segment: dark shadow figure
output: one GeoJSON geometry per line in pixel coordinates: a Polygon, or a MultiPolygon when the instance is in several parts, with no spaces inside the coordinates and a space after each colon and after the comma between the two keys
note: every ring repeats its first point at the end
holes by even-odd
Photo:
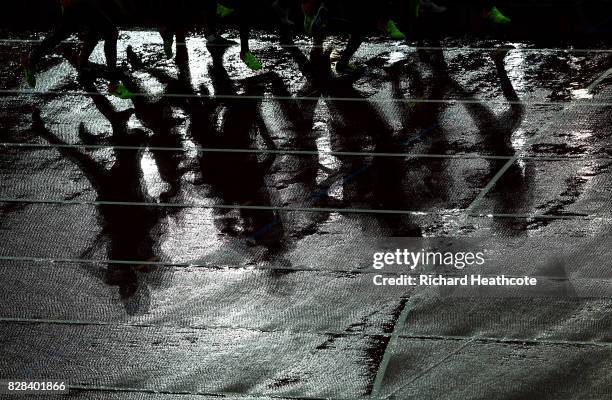
{"type": "MultiPolygon", "coordinates": [[[[158,101],[152,102],[141,94],[146,93],[146,88],[138,83],[131,75],[123,71],[120,74],[122,82],[131,92],[139,94],[132,99],[134,107],[128,110],[117,113],[111,103],[100,95],[90,96],[95,105],[111,124],[114,132],[126,129],[126,124],[131,115],[135,115],[139,120],[152,134],[147,144],[151,147],[151,153],[156,163],[161,178],[170,188],[159,195],[161,202],[167,203],[173,200],[179,192],[182,177],[186,171],[180,166],[185,158],[185,153],[182,149],[183,143],[180,137],[175,131],[178,123],[173,117],[171,107],[176,104],[180,97],[168,96],[161,96],[158,101]],[[117,118],[118,113],[126,118],[117,118]],[[167,150],[173,148],[178,150],[167,150]]],[[[179,68],[179,74],[178,79],[171,78],[152,69],[146,71],[168,85],[164,94],[181,94],[190,81],[190,74],[188,68],[188,58],[186,46],[178,46],[177,57],[177,64],[179,68]]],[[[79,74],[79,84],[89,93],[97,93],[97,89],[94,83],[96,77],[107,75],[107,69],[95,63],[88,63],[86,68],[82,69],[79,74]]],[[[143,63],[138,56],[129,45],[127,51],[127,60],[135,70],[143,69],[143,63]]],[[[64,52],[64,56],[75,68],[77,64],[76,56],[69,52],[64,52]]],[[[101,144],[114,144],[105,142],[103,138],[101,144]]]]}
{"type": "MultiPolygon", "coordinates": [[[[101,236],[108,239],[107,250],[108,260],[122,261],[122,263],[109,263],[104,278],[105,282],[112,286],[117,286],[129,312],[141,311],[149,296],[147,285],[139,285],[138,272],[147,270],[141,262],[155,259],[156,252],[151,233],[163,214],[157,206],[101,204],[98,207],[102,228],[101,236]]],[[[92,97],[102,113],[110,120],[113,128],[111,135],[107,140],[111,145],[132,147],[136,149],[116,149],[114,163],[109,170],[89,154],[74,147],[58,147],[59,152],[78,166],[97,193],[97,201],[110,202],[155,203],[147,192],[140,163],[149,137],[141,129],[127,129],[127,120],[131,112],[112,112],[112,106],[103,96],[94,94],[92,97]]],[[[33,130],[52,145],[65,146],[69,144],[47,129],[40,116],[40,112],[36,110],[33,114],[33,130]]],[[[81,124],[79,134],[84,143],[97,144],[102,143],[81,124]]],[[[92,81],[83,81],[88,90],[96,90],[92,81]]]]}
{"type": "MultiPolygon", "coordinates": [[[[211,98],[207,89],[203,84],[197,92],[192,86],[188,52],[184,36],[178,34],[176,60],[178,72],[177,79],[154,68],[146,71],[167,86],[164,94],[169,94],[154,104],[139,98],[134,99],[136,114],[146,127],[155,132],[150,142],[152,146],[182,147],[183,143],[178,135],[171,133],[176,124],[169,114],[172,106],[183,108],[189,119],[188,134],[199,147],[210,149],[239,149],[258,148],[258,138],[262,138],[266,146],[275,150],[275,145],[267,132],[260,113],[260,100],[253,100],[248,97],[261,95],[259,80],[265,80],[265,75],[246,81],[247,91],[244,98],[217,99],[211,98]]],[[[269,206],[271,201],[266,185],[265,177],[276,157],[244,153],[211,152],[204,150],[199,153],[201,181],[210,185],[213,193],[221,198],[224,205],[269,206]]],[[[224,233],[239,236],[243,233],[248,237],[260,224],[279,220],[275,213],[267,210],[253,210],[245,209],[235,212],[230,208],[216,209],[217,216],[215,220],[220,231],[224,233]]],[[[173,189],[163,194],[162,199],[175,194],[180,186],[180,179],[186,170],[178,167],[182,161],[177,153],[152,149],[162,177],[167,183],[174,182],[173,189]]],[[[213,58],[213,65],[209,70],[216,93],[222,96],[238,96],[238,92],[222,64],[222,57],[226,47],[210,46],[209,50],[213,58]]],[[[256,240],[257,244],[277,246],[282,236],[276,226],[273,240],[256,240]]],[[[128,57],[133,67],[141,67],[140,58],[129,48],[128,57]]],[[[128,80],[126,84],[131,90],[142,91],[138,84],[128,80]]]]}
{"type": "MultiPolygon", "coordinates": [[[[320,90],[316,93],[325,100],[330,113],[333,117],[330,122],[332,151],[348,151],[397,152],[398,144],[393,137],[393,131],[366,96],[353,87],[355,79],[345,76],[335,76],[332,71],[329,54],[321,50],[322,38],[318,38],[315,43],[308,68],[301,69],[308,74],[312,74],[312,83],[320,90]]],[[[343,201],[338,201],[328,196],[327,201],[330,206],[341,208],[405,209],[404,192],[402,188],[403,168],[397,159],[386,157],[363,157],[347,156],[341,158],[342,166],[339,172],[333,175],[322,184],[326,197],[336,186],[341,186],[343,191],[343,201]]],[[[420,236],[420,230],[407,215],[383,215],[378,218],[389,228],[392,235],[420,236]]]]}
{"type": "MultiPolygon", "coordinates": [[[[291,95],[279,76],[273,75],[271,82],[273,95],[285,98],[276,102],[281,111],[280,116],[289,120],[294,128],[287,140],[287,147],[311,150],[316,150],[316,141],[312,130],[315,110],[321,99],[342,97],[361,98],[361,94],[352,87],[354,81],[348,77],[339,77],[333,73],[330,58],[330,49],[323,50],[324,35],[318,35],[313,39],[314,45],[308,57],[295,46],[292,39],[285,40],[289,51],[307,80],[295,99],[288,99],[291,95]]],[[[393,199],[398,197],[394,179],[399,180],[399,174],[389,174],[390,170],[396,171],[396,163],[382,158],[374,158],[371,162],[362,158],[356,163],[354,157],[348,157],[340,171],[334,171],[319,164],[312,156],[304,157],[286,156],[284,159],[293,157],[297,167],[290,165],[290,169],[296,171],[287,183],[301,183],[306,192],[299,205],[321,208],[333,207],[342,208],[347,202],[337,202],[329,194],[338,184],[350,187],[364,188],[368,185],[356,184],[359,179],[368,180],[361,172],[377,172],[389,179],[379,184],[377,179],[372,179],[373,192],[372,201],[373,207],[390,207],[397,206],[393,199]],[[317,184],[317,176],[320,171],[327,173],[328,177],[317,184]]],[[[363,140],[356,140],[351,143],[345,143],[344,139],[350,140],[354,135],[353,130],[364,121],[364,115],[368,116],[367,123],[373,124],[365,129],[376,143],[377,151],[388,151],[393,147],[391,130],[372,106],[362,106],[366,101],[342,103],[331,100],[330,111],[332,115],[354,122],[346,128],[346,134],[336,135],[332,150],[340,151],[362,149],[363,140]],[[372,114],[377,118],[372,123],[372,114]]],[[[420,234],[420,230],[403,217],[394,216],[380,219],[391,228],[394,235],[420,234]]],[[[291,235],[299,238],[315,233],[318,227],[328,219],[330,212],[310,213],[306,226],[291,235]]]]}
{"type": "MultiPolygon", "coordinates": [[[[426,80],[418,70],[411,64],[406,65],[407,75],[415,91],[414,96],[418,98],[445,99],[452,86],[452,79],[449,75],[448,67],[442,50],[418,50],[417,54],[419,61],[428,65],[431,71],[431,77],[426,80]]],[[[432,136],[445,136],[440,123],[440,116],[448,107],[448,103],[443,102],[435,103],[419,103],[415,104],[407,103],[402,104],[404,108],[402,126],[404,135],[416,132],[427,131],[423,139],[432,136]]],[[[394,79],[393,88],[394,98],[404,98],[398,90],[400,86],[398,80],[394,79]]],[[[437,151],[434,144],[440,142],[434,142],[431,151],[437,151]]],[[[441,43],[437,42],[433,46],[441,47],[441,43]]]]}
{"type": "MultiPolygon", "coordinates": [[[[273,210],[251,209],[247,207],[270,207],[273,203],[268,187],[269,183],[266,179],[276,158],[275,153],[205,152],[200,153],[200,166],[202,182],[210,185],[212,193],[221,199],[222,204],[243,206],[237,212],[230,207],[215,209],[217,223],[221,232],[235,236],[244,235],[255,243],[273,249],[281,247],[284,234],[282,221],[278,213],[273,210]],[[256,230],[274,223],[267,235],[255,236],[256,230]]],[[[206,102],[192,104],[188,110],[195,123],[192,130],[192,136],[195,142],[206,148],[217,149],[258,149],[261,142],[270,150],[276,150],[276,146],[271,138],[261,115],[261,97],[263,93],[263,83],[268,76],[262,75],[241,81],[245,86],[245,93],[241,96],[224,67],[222,61],[224,48],[209,48],[214,61],[208,70],[218,97],[213,104],[206,102]]]]}
{"type": "MultiPolygon", "coordinates": [[[[334,151],[370,151],[376,153],[398,152],[399,144],[393,136],[393,129],[384,119],[377,108],[370,102],[366,96],[353,87],[353,81],[342,78],[334,78],[328,82],[324,94],[330,114],[335,116],[331,121],[332,145],[334,151]]],[[[343,187],[343,199],[341,203],[342,207],[400,210],[406,210],[406,196],[411,196],[403,181],[405,164],[404,160],[393,157],[377,156],[362,157],[346,157],[343,161],[340,180],[343,187]]],[[[382,214],[376,217],[390,230],[391,236],[421,236],[421,231],[408,214],[382,214]]]]}
{"type": "MultiPolygon", "coordinates": [[[[508,110],[498,115],[482,102],[465,103],[466,108],[482,135],[484,147],[494,156],[500,156],[511,157],[515,155],[515,151],[512,145],[512,135],[522,124],[525,114],[525,105],[521,103],[519,98],[508,76],[504,62],[505,57],[510,49],[505,48],[495,51],[491,54],[504,96],[510,104],[508,110]]],[[[528,193],[529,184],[526,180],[530,173],[523,175],[520,164],[515,162],[502,176],[496,184],[493,194],[495,194],[498,201],[495,212],[510,214],[518,212],[524,207],[528,193]]],[[[507,163],[509,159],[489,159],[490,178],[494,177],[507,163]]],[[[516,219],[495,219],[508,228],[510,222],[512,228],[517,228],[521,231],[526,228],[526,221],[517,222],[516,219]]],[[[463,98],[474,98],[471,94],[457,84],[453,89],[463,98]]]]}
{"type": "MultiPolygon", "coordinates": [[[[511,156],[515,154],[511,141],[512,135],[522,123],[525,115],[525,107],[521,102],[505,70],[504,59],[509,49],[500,49],[492,53],[492,57],[504,96],[510,102],[508,110],[498,115],[482,102],[465,103],[465,106],[483,136],[485,146],[495,155],[511,156]]],[[[459,85],[455,85],[454,90],[464,98],[469,99],[474,99],[474,96],[459,85]]],[[[492,163],[492,167],[496,167],[500,163],[496,161],[492,163]]]]}
{"type": "MultiPolygon", "coordinates": [[[[191,88],[191,74],[189,68],[189,57],[184,35],[178,35],[176,59],[178,75],[175,79],[153,68],[146,71],[166,85],[164,93],[157,101],[153,102],[143,96],[136,96],[133,100],[135,114],[144,126],[153,133],[149,141],[149,146],[162,180],[170,187],[160,195],[160,202],[169,203],[175,199],[180,190],[182,177],[186,171],[181,165],[185,159],[184,143],[178,131],[180,123],[173,116],[172,106],[184,106],[193,92],[191,88]]],[[[140,58],[129,46],[127,52],[127,58],[134,69],[142,69],[142,64],[140,58]]],[[[126,87],[138,93],[146,93],[145,87],[127,76],[124,80],[126,87]]]]}
{"type": "MultiPolygon", "coordinates": [[[[376,152],[393,152],[406,151],[412,143],[403,143],[394,138],[392,129],[366,97],[353,87],[354,82],[350,78],[333,76],[329,54],[322,49],[324,36],[320,35],[314,38],[314,44],[309,60],[297,47],[289,46],[291,52],[307,81],[302,93],[312,97],[329,97],[328,104],[332,118],[332,146],[334,151],[363,151],[370,147],[376,152]],[[352,99],[348,101],[339,100],[339,98],[352,99]]],[[[317,205],[343,207],[356,202],[363,207],[404,210],[409,208],[411,198],[415,200],[411,193],[402,189],[403,174],[405,161],[386,157],[359,158],[347,157],[340,172],[332,175],[318,185],[319,189],[315,194],[317,205]],[[340,204],[329,197],[329,191],[338,184],[344,186],[344,199],[340,204]]],[[[444,106],[435,106],[430,108],[406,107],[402,108],[402,136],[406,136],[419,128],[432,130],[432,126],[437,124],[438,117],[444,106]]],[[[421,231],[407,215],[392,215],[379,217],[390,229],[392,235],[413,236],[421,236],[421,231]]],[[[400,69],[397,65],[390,73],[394,88],[393,93],[396,98],[401,98],[400,69]]],[[[450,86],[448,77],[442,79],[434,79],[433,93],[448,91],[450,86]]],[[[434,72],[445,72],[444,68],[436,68],[444,62],[431,56],[429,61],[434,67],[434,72]]],[[[417,87],[422,81],[416,69],[407,68],[417,87]]],[[[301,175],[309,180],[315,169],[307,169],[301,175]]],[[[303,148],[311,148],[315,143],[302,143],[303,148]]],[[[311,119],[304,122],[309,125],[308,130],[312,124],[311,119]]],[[[421,86],[421,93],[426,89],[421,86]]],[[[281,90],[280,95],[287,94],[281,90]]]]}
{"type": "MultiPolygon", "coordinates": [[[[399,101],[396,107],[401,124],[400,135],[401,142],[396,152],[431,154],[446,154],[446,132],[440,118],[449,105],[445,102],[414,102],[406,101],[405,90],[402,84],[404,79],[409,82],[408,97],[419,99],[427,98],[445,99],[452,85],[443,51],[429,51],[419,50],[416,55],[391,66],[388,71],[391,80],[392,98],[399,101]],[[427,65],[432,73],[426,77],[418,67],[419,63],[427,65]]],[[[441,204],[448,208],[455,206],[449,205],[449,181],[448,170],[452,167],[448,160],[416,157],[408,156],[405,165],[406,176],[411,185],[413,194],[407,198],[405,208],[422,209],[428,207],[430,202],[441,204]]]]}
{"type": "MultiPolygon", "coordinates": [[[[294,98],[280,76],[276,74],[270,75],[271,92],[276,97],[281,97],[274,103],[279,111],[276,115],[290,124],[292,129],[283,137],[285,148],[312,151],[317,151],[316,139],[313,129],[315,112],[322,94],[322,84],[329,79],[330,69],[321,68],[321,61],[324,57],[322,46],[315,46],[308,57],[297,47],[291,38],[286,38],[285,43],[289,44],[289,52],[304,75],[305,82],[294,98]]],[[[317,184],[317,177],[320,170],[330,173],[334,172],[320,164],[317,155],[286,155],[281,159],[282,167],[290,171],[290,175],[283,181],[283,185],[300,184],[302,191],[296,195],[301,197],[296,200],[299,206],[314,208],[325,208],[329,206],[327,192],[333,181],[328,179],[317,184]]],[[[329,218],[329,212],[318,212],[316,213],[304,213],[303,220],[296,224],[299,229],[292,232],[291,236],[295,239],[304,237],[316,232],[318,227],[329,218]]]]}

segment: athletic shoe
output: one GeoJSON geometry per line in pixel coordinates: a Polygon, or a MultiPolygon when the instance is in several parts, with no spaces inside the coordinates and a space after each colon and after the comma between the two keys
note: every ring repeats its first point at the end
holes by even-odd
{"type": "Polygon", "coordinates": [[[30,65],[29,61],[27,56],[23,56],[21,59],[21,64],[24,76],[24,78],[29,87],[34,88],[35,88],[36,84],[36,78],[34,70],[30,65]]]}
{"type": "MultiPolygon", "coordinates": [[[[235,9],[227,7],[219,3],[217,3],[217,10],[216,12],[219,17],[224,18],[232,14],[235,10],[235,9]]],[[[250,0],[248,1],[253,1],[251,0],[250,0]]]]}
{"type": "Polygon", "coordinates": [[[493,7],[489,12],[485,14],[485,18],[489,20],[491,22],[497,24],[507,24],[511,22],[511,19],[502,14],[500,10],[495,7],[493,7]]]}
{"type": "Polygon", "coordinates": [[[393,20],[389,20],[385,28],[385,31],[390,38],[394,40],[403,40],[407,37],[404,33],[400,31],[396,24],[393,20]]]}
{"type": "Polygon", "coordinates": [[[109,84],[108,88],[108,92],[109,94],[121,99],[127,100],[133,98],[134,94],[126,88],[123,84],[119,83],[120,84],[109,84]]]}
{"type": "Polygon", "coordinates": [[[245,52],[247,53],[241,53],[240,57],[241,57],[242,61],[247,65],[247,67],[254,71],[260,70],[262,69],[262,65],[260,61],[250,52],[245,52]]]}

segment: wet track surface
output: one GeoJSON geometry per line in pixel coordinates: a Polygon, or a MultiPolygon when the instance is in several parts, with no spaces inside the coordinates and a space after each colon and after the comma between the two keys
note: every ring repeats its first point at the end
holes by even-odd
{"type": "MultiPolygon", "coordinates": [[[[264,60],[265,72],[251,73],[239,61],[237,48],[207,50],[204,39],[194,35],[178,46],[176,59],[165,61],[158,34],[144,31],[122,32],[120,51],[128,85],[141,95],[128,102],[107,97],[99,65],[81,77],[70,63],[75,46],[65,44],[63,54],[46,58],[35,92],[20,83],[14,55],[25,52],[36,35],[0,42],[1,77],[0,234],[0,370],[1,378],[55,378],[69,381],[77,399],[266,399],[270,398],[513,399],[606,399],[612,394],[612,318],[610,245],[612,170],[612,58],[607,51],[543,49],[532,43],[446,40],[427,50],[375,40],[361,49],[357,59],[369,66],[367,75],[355,82],[331,74],[327,55],[301,38],[298,49],[280,47],[274,35],[260,34],[252,49],[264,60]],[[372,286],[371,257],[381,239],[405,236],[470,238],[498,257],[477,273],[546,275],[573,283],[535,296],[451,296],[437,288],[372,286]],[[554,264],[563,254],[576,262],[565,265],[554,264]],[[507,54],[491,48],[512,45],[507,54]]],[[[93,61],[104,62],[99,48],[93,61]]]]}

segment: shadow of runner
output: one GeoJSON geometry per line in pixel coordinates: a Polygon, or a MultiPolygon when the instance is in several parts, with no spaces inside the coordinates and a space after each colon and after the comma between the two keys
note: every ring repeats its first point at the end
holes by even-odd
{"type": "MultiPolygon", "coordinates": [[[[369,151],[377,153],[396,152],[401,147],[393,137],[393,129],[383,118],[377,108],[368,100],[366,96],[354,88],[352,81],[344,79],[333,79],[328,83],[325,95],[330,114],[335,116],[331,120],[332,142],[335,151],[369,151]]],[[[395,210],[408,209],[406,199],[411,194],[403,184],[405,163],[403,159],[394,157],[374,156],[345,158],[342,163],[342,206],[353,208],[391,209],[395,210]]],[[[421,230],[408,215],[385,215],[376,215],[377,220],[387,227],[391,236],[421,236],[421,230]]]]}
{"type": "MultiPolygon", "coordinates": [[[[466,103],[465,106],[483,136],[485,145],[497,155],[502,155],[513,156],[515,152],[511,142],[512,134],[519,128],[523,121],[525,114],[525,107],[521,102],[505,70],[504,59],[507,54],[511,49],[507,48],[502,48],[492,53],[492,57],[504,96],[509,102],[509,109],[500,115],[496,115],[491,109],[481,102],[466,103]]],[[[459,94],[468,98],[473,98],[473,96],[460,86],[456,84],[453,89],[459,94]]],[[[494,167],[499,162],[493,161],[494,167]]]]}
{"type": "MultiPolygon", "coordinates": [[[[157,207],[109,205],[102,204],[97,206],[101,218],[102,236],[108,238],[107,249],[108,260],[122,261],[122,263],[109,263],[104,278],[106,283],[112,286],[118,286],[122,299],[127,300],[138,293],[137,308],[141,307],[148,296],[148,289],[145,284],[139,288],[137,271],[143,260],[152,260],[155,255],[154,242],[150,233],[163,214],[157,207]]],[[[115,150],[115,161],[109,171],[101,163],[85,152],[73,147],[58,147],[57,150],[65,157],[71,160],[83,173],[97,193],[97,201],[114,202],[152,203],[153,199],[148,196],[140,163],[148,137],[144,131],[136,129],[128,130],[125,126],[125,114],[116,113],[110,117],[113,125],[112,140],[113,145],[138,147],[138,150],[115,150]]],[[[47,129],[40,115],[40,110],[35,110],[32,115],[33,131],[53,145],[65,146],[69,144],[47,129]]],[[[80,136],[90,143],[96,140],[81,124],[80,136]]],[[[135,303],[126,303],[127,310],[134,312],[139,310],[129,309],[135,303]]]]}
{"type": "MultiPolygon", "coordinates": [[[[512,136],[521,125],[525,116],[525,105],[521,103],[505,68],[504,59],[511,48],[500,48],[491,54],[501,86],[503,94],[509,103],[509,108],[498,116],[482,102],[467,103],[464,105],[483,137],[485,146],[496,156],[506,156],[510,157],[515,155],[515,150],[512,145],[512,136]]],[[[497,182],[494,191],[498,196],[499,203],[495,211],[508,214],[515,213],[523,208],[528,197],[529,184],[526,180],[531,178],[529,173],[524,175],[519,164],[515,162],[497,182]]],[[[507,227],[525,230],[527,221],[517,221],[502,218],[495,221],[507,227]]],[[[507,159],[493,159],[489,160],[491,178],[507,163],[507,159]]],[[[472,98],[472,95],[456,83],[453,89],[463,98],[472,98]]]]}
{"type": "MultiPolygon", "coordinates": [[[[285,119],[290,125],[292,129],[284,131],[283,140],[286,148],[312,151],[317,151],[317,144],[313,129],[315,113],[321,93],[321,88],[309,76],[297,94],[295,99],[289,99],[292,95],[280,76],[276,74],[270,74],[270,81],[273,95],[284,99],[275,102],[274,106],[276,107],[275,118],[285,119]]],[[[282,181],[283,186],[296,185],[300,188],[291,192],[291,198],[287,201],[303,207],[316,207],[323,208],[328,206],[328,197],[319,193],[327,191],[327,187],[322,187],[317,182],[319,170],[323,168],[318,157],[311,155],[302,156],[290,155],[283,155],[279,160],[278,165],[286,177],[282,181]]],[[[291,236],[295,239],[300,239],[317,231],[318,226],[326,221],[330,215],[327,211],[319,213],[301,213],[293,216],[291,236]]],[[[308,60],[303,60],[309,64],[308,60]]]]}
{"type": "MultiPolygon", "coordinates": [[[[155,103],[143,96],[137,96],[132,99],[137,117],[142,124],[153,133],[149,141],[150,150],[156,164],[160,177],[169,185],[169,189],[160,194],[160,201],[167,203],[175,199],[179,193],[182,178],[186,170],[180,166],[186,158],[183,149],[183,140],[178,131],[180,123],[174,118],[172,107],[183,105],[187,101],[183,97],[169,97],[165,95],[188,94],[194,92],[191,88],[191,75],[189,69],[189,61],[187,47],[179,45],[177,49],[176,61],[180,72],[178,78],[173,78],[158,72],[154,68],[146,71],[163,83],[167,85],[162,96],[155,103]],[[172,148],[177,150],[155,149],[157,148],[172,148]]],[[[146,88],[128,76],[123,79],[127,87],[139,93],[146,93],[146,88]]],[[[129,60],[133,67],[138,69],[140,59],[130,46],[127,50],[129,60]]]]}
{"type": "MultiPolygon", "coordinates": [[[[328,52],[327,56],[328,63],[324,63],[325,55],[322,49],[322,36],[315,38],[315,44],[308,57],[298,48],[289,33],[285,32],[282,39],[284,44],[288,46],[290,56],[294,59],[306,80],[294,99],[289,99],[292,95],[282,78],[276,73],[266,74],[273,96],[283,98],[273,102],[275,120],[282,119],[289,123],[292,129],[283,132],[282,140],[284,148],[314,151],[318,148],[313,130],[315,114],[322,91],[331,74],[328,52]]],[[[297,190],[292,190],[284,203],[307,207],[326,207],[328,203],[327,191],[332,183],[333,176],[318,184],[317,179],[320,168],[331,172],[321,165],[316,157],[287,154],[281,156],[275,166],[275,173],[280,174],[275,184],[282,189],[292,185],[298,186],[297,190]]],[[[318,227],[328,219],[329,212],[314,213],[304,212],[295,214],[283,221],[280,216],[255,229],[251,239],[255,239],[266,236],[272,232],[275,226],[282,224],[290,225],[292,230],[286,234],[293,240],[300,239],[316,232],[318,227]]],[[[270,137],[271,147],[276,147],[270,137]]]]}
{"type": "MultiPolygon", "coordinates": [[[[443,51],[427,51],[419,50],[414,59],[410,58],[397,63],[388,68],[388,74],[391,79],[391,90],[393,99],[406,100],[402,77],[408,78],[409,98],[426,98],[443,99],[450,90],[451,81],[443,51]],[[421,61],[431,69],[431,76],[425,76],[418,66],[421,61]]],[[[401,126],[399,133],[402,140],[396,151],[409,153],[442,154],[446,152],[447,148],[439,149],[445,143],[446,131],[440,117],[448,107],[448,103],[442,102],[435,103],[402,101],[397,104],[396,109],[401,126]]],[[[403,167],[405,175],[404,179],[406,190],[404,207],[410,209],[422,209],[430,207],[431,202],[438,202],[449,208],[449,194],[451,179],[448,172],[452,165],[446,159],[434,159],[416,158],[408,156],[403,167]]]]}
{"type": "MultiPolygon", "coordinates": [[[[111,123],[113,133],[126,131],[128,118],[134,114],[142,125],[153,133],[147,144],[153,147],[151,153],[156,163],[159,174],[163,181],[169,185],[169,189],[160,195],[160,201],[169,202],[176,197],[180,189],[181,180],[185,170],[180,166],[186,157],[182,149],[183,143],[180,137],[175,131],[179,123],[174,119],[171,106],[175,103],[175,98],[163,96],[156,102],[152,102],[145,96],[146,92],[145,87],[141,85],[126,72],[121,72],[121,80],[131,92],[139,94],[130,99],[135,107],[118,113],[109,101],[98,92],[95,83],[96,76],[104,76],[108,73],[104,67],[93,63],[88,63],[87,67],[79,73],[79,83],[87,93],[91,93],[90,97],[98,109],[111,123]],[[178,150],[155,150],[155,147],[164,147],[175,148],[178,150]],[[117,118],[123,115],[127,118],[117,118]]],[[[190,75],[188,69],[188,58],[186,46],[179,46],[180,50],[177,54],[177,65],[181,61],[179,79],[172,79],[164,75],[156,74],[155,70],[147,71],[168,85],[165,94],[184,93],[185,86],[190,86],[190,75]]],[[[134,69],[140,69],[143,65],[131,46],[127,47],[127,58],[134,69]]],[[[76,59],[73,54],[65,51],[64,56],[76,68],[76,59]]]]}
{"type": "MultiPolygon", "coordinates": [[[[275,149],[274,143],[271,139],[261,115],[261,97],[263,93],[262,81],[268,75],[262,75],[242,81],[245,87],[244,96],[214,101],[218,106],[214,109],[207,103],[191,108],[189,113],[199,109],[208,112],[206,116],[190,116],[199,120],[198,126],[202,127],[210,124],[210,129],[205,126],[203,132],[197,132],[197,142],[208,148],[239,149],[256,149],[260,136],[269,148],[275,149]]],[[[276,154],[236,153],[224,153],[205,152],[200,155],[200,169],[203,182],[210,185],[213,194],[219,197],[223,204],[246,206],[272,206],[272,201],[268,187],[267,176],[276,158],[276,154]]],[[[284,233],[281,219],[276,211],[243,208],[237,211],[228,209],[215,209],[216,221],[221,232],[235,236],[245,236],[257,244],[272,248],[281,246],[284,233]],[[268,234],[261,236],[252,236],[260,227],[268,225],[272,221],[276,222],[268,234]]],[[[208,68],[216,94],[223,96],[240,96],[237,89],[222,64],[224,49],[210,48],[214,63],[208,68]]]]}

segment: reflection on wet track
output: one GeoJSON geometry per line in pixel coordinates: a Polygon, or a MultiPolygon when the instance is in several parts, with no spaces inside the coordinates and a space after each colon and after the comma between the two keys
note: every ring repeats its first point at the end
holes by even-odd
{"type": "Polygon", "coordinates": [[[583,398],[610,391],[612,301],[603,298],[455,299],[417,288],[373,288],[367,262],[377,244],[372,237],[476,237],[494,253],[549,261],[569,247],[601,250],[583,268],[548,262],[546,271],[524,260],[515,274],[541,273],[586,280],[586,285],[610,285],[608,233],[611,226],[610,79],[603,75],[611,65],[606,52],[540,53],[528,42],[505,44],[496,50],[445,49],[442,41],[420,50],[406,46],[364,45],[356,57],[370,68],[358,81],[335,74],[329,55],[340,39],[332,37],[324,46],[278,46],[263,34],[253,41],[253,50],[266,61],[266,72],[252,73],[240,63],[238,48],[207,48],[201,37],[179,37],[175,59],[165,61],[156,33],[122,32],[123,83],[138,96],[129,102],[105,97],[101,48],[94,51],[94,62],[85,74],[77,74],[70,45],[62,56],[49,59],[40,74],[40,94],[24,93],[11,74],[2,77],[3,152],[0,158],[1,277],[5,300],[0,307],[3,353],[0,368],[33,373],[32,360],[47,358],[45,368],[57,370],[76,387],[76,398],[146,398],[146,391],[159,391],[162,398],[186,395],[310,398],[366,398],[371,392],[382,362],[387,368],[380,395],[401,398],[441,398],[446,374],[456,373],[468,398],[492,398],[502,389],[528,399],[527,387],[561,381],[567,385],[542,398],[583,398]],[[477,395],[469,386],[497,374],[510,377],[477,395]],[[579,385],[567,369],[582,371],[598,392],[579,385]],[[382,360],[391,339],[395,350],[391,360],[382,360]],[[395,329],[407,312],[406,326],[395,329]],[[48,355],[53,346],[61,356],[48,355]]]}

